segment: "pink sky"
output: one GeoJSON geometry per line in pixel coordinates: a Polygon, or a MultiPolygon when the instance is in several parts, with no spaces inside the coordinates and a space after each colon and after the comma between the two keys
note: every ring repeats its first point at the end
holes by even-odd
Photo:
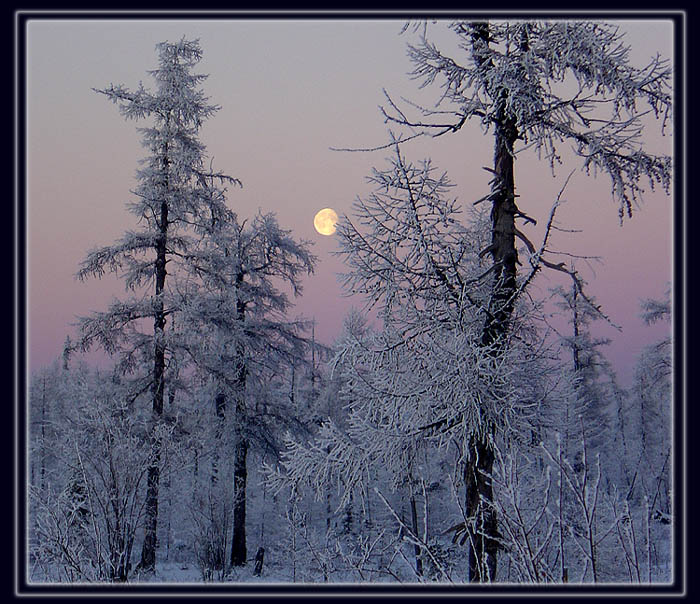
{"type": "MultiPolygon", "coordinates": [[[[386,130],[376,106],[383,103],[382,87],[397,98],[432,99],[437,91],[416,92],[417,85],[405,75],[412,68],[404,50],[410,36],[399,36],[403,21],[281,20],[142,21],[128,20],[53,20],[29,22],[27,57],[27,168],[28,350],[30,371],[51,362],[60,354],[66,335],[73,336],[76,317],[105,307],[111,297],[123,295],[122,284],[111,276],[81,284],[72,277],[90,248],[110,244],[135,223],[126,209],[138,161],[144,154],[134,122],[125,122],[114,105],[91,90],[113,83],[135,88],[141,80],[148,88],[153,84],[146,71],[156,66],[156,42],[199,37],[205,55],[197,71],[210,74],[203,90],[222,108],[202,129],[201,139],[217,167],[242,180],[245,188],[230,190],[229,203],[244,218],[259,210],[276,212],[281,226],[292,229],[297,237],[313,241],[319,261],[316,274],[307,281],[296,311],[316,320],[317,339],[331,344],[349,307],[363,304],[343,297],[334,275],[344,269],[331,252],[336,249],[336,239],[315,233],[312,216],[324,206],[346,213],[357,195],[369,191],[364,179],[373,166],[383,167],[388,152],[341,154],[328,147],[368,147],[386,142],[386,130]]],[[[592,293],[623,332],[604,326],[600,332],[614,339],[607,352],[624,383],[628,382],[634,360],[643,347],[664,334],[667,327],[644,327],[638,316],[641,297],[661,297],[671,280],[672,199],[660,192],[647,195],[645,206],[621,227],[606,178],[594,179],[577,170],[564,195],[568,201],[557,214],[562,225],[584,231],[553,240],[555,249],[603,257],[603,264],[579,265],[592,293]]],[[[455,195],[467,205],[487,192],[489,176],[480,166],[490,165],[492,140],[475,127],[433,141],[425,139],[404,148],[413,161],[427,156],[457,184],[455,195]]],[[[544,222],[552,202],[575,163],[558,170],[554,179],[548,167],[523,154],[515,168],[521,209],[544,222]]],[[[635,21],[625,23],[637,62],[645,62],[656,52],[672,57],[672,24],[668,21],[635,21]]],[[[647,138],[650,150],[670,154],[672,138],[657,136],[658,125],[652,124],[647,138]]],[[[558,274],[540,277],[532,291],[536,296],[562,281],[558,274]]],[[[532,240],[537,240],[540,227],[527,227],[532,240]]]]}

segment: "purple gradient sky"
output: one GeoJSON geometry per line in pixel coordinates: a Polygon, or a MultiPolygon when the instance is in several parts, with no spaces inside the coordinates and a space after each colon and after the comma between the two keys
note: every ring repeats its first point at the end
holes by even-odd
{"type": "MultiPolygon", "coordinates": [[[[321,236],[313,229],[313,215],[322,207],[332,207],[340,214],[348,212],[355,197],[369,191],[364,179],[374,165],[382,168],[388,152],[348,153],[330,151],[328,147],[369,147],[386,142],[386,128],[376,107],[384,101],[382,90],[429,103],[437,91],[419,91],[406,74],[412,67],[405,54],[409,35],[399,36],[403,21],[357,20],[228,20],[148,21],[126,20],[30,21],[27,48],[27,87],[28,351],[30,372],[56,359],[67,334],[73,336],[76,317],[104,307],[112,297],[124,294],[122,284],[111,276],[81,284],[73,278],[88,249],[111,243],[135,223],[126,209],[138,160],[144,156],[135,122],[125,122],[114,105],[90,89],[115,83],[134,88],[140,82],[153,86],[146,70],[156,67],[156,42],[199,37],[205,55],[197,71],[210,75],[203,89],[222,109],[204,125],[201,137],[215,166],[242,180],[245,188],[230,190],[229,203],[242,217],[251,216],[259,209],[276,212],[281,225],[313,243],[319,261],[316,274],[307,279],[295,311],[315,319],[317,339],[332,344],[350,307],[363,302],[342,297],[335,276],[344,266],[330,253],[337,248],[335,238],[321,236]]],[[[672,200],[662,192],[649,193],[643,208],[621,228],[607,178],[594,179],[577,170],[568,186],[558,216],[561,226],[584,230],[579,234],[556,234],[551,247],[573,253],[600,256],[604,262],[578,265],[592,293],[623,332],[602,325],[597,332],[614,339],[607,352],[623,384],[629,383],[633,363],[642,348],[668,331],[666,326],[645,327],[638,317],[640,297],[661,297],[671,280],[672,200]]],[[[487,192],[489,175],[480,167],[490,165],[493,141],[475,126],[436,140],[421,139],[404,148],[410,160],[431,156],[438,169],[447,171],[464,206],[487,192]]],[[[516,180],[522,210],[544,222],[553,201],[576,162],[562,166],[553,178],[548,166],[524,153],[516,163],[516,180]]],[[[641,65],[657,52],[672,57],[672,25],[670,21],[628,21],[624,23],[636,62],[641,65]]],[[[659,137],[657,124],[651,124],[647,136],[650,151],[671,154],[672,137],[659,137]]],[[[564,282],[559,274],[544,274],[534,284],[533,294],[545,295],[548,288],[564,282]]],[[[526,226],[525,231],[537,242],[541,227],[526,226]]]]}

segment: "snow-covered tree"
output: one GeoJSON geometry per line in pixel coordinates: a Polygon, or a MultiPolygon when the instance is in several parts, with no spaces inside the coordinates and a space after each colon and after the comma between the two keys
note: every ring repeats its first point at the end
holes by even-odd
{"type": "Polygon", "coordinates": [[[616,424],[614,420],[620,391],[613,369],[601,350],[611,342],[608,338],[595,338],[591,331],[591,324],[602,319],[593,298],[583,298],[577,285],[573,284],[570,288],[557,287],[552,292],[555,297],[555,305],[561,310],[568,321],[570,331],[561,335],[562,344],[569,357],[563,364],[568,390],[559,404],[558,416],[550,427],[561,434],[564,457],[576,464],[575,457],[581,457],[580,445],[585,437],[592,452],[601,454],[606,458],[616,424]]]}
{"type": "MultiPolygon", "coordinates": [[[[449,56],[430,41],[428,25],[415,28],[422,32],[418,43],[408,47],[414,66],[412,74],[424,87],[437,83],[442,87],[437,109],[412,106],[404,111],[389,97],[389,106],[382,110],[386,121],[411,129],[400,138],[403,142],[424,134],[436,136],[460,130],[468,121],[477,120],[493,138],[492,191],[482,199],[491,202],[488,253],[491,259],[492,281],[489,311],[484,321],[482,345],[500,347],[507,341],[519,288],[517,239],[521,239],[532,253],[536,250],[516,224],[518,220],[535,221],[526,212],[527,202],[516,195],[515,159],[524,149],[531,149],[554,167],[561,162],[560,147],[572,147],[587,172],[610,177],[613,200],[619,205],[620,218],[632,215],[633,206],[641,196],[645,180],[652,187],[659,185],[668,191],[671,179],[671,157],[654,155],[644,151],[642,119],[645,105],[665,126],[670,115],[672,72],[667,61],[658,56],[641,68],[633,66],[618,27],[605,21],[556,21],[456,21],[449,25],[457,38],[460,56],[449,56]],[[408,112],[419,110],[419,116],[413,119],[408,112]]],[[[477,582],[488,579],[478,569],[478,560],[485,560],[491,581],[496,577],[497,546],[488,539],[471,554],[470,579],[477,582]]],[[[489,475],[494,456],[487,439],[475,441],[472,453],[479,474],[489,475]]],[[[468,513],[475,518],[483,514],[479,501],[490,498],[488,483],[476,478],[468,488],[478,493],[468,513]]],[[[543,257],[547,250],[540,250],[540,264],[566,272],[565,264],[543,257]]],[[[497,531],[495,518],[489,530],[497,531]]]]}
{"type": "MultiPolygon", "coordinates": [[[[61,414],[51,419],[55,434],[52,445],[54,477],[45,487],[30,490],[30,498],[35,518],[35,540],[33,550],[33,570],[42,570],[47,580],[126,582],[132,573],[132,553],[138,532],[142,529],[146,514],[146,484],[148,472],[154,461],[155,450],[143,442],[149,443],[147,412],[131,405],[129,393],[120,383],[94,370],[81,369],[68,372],[62,370],[61,385],[66,394],[61,414]]],[[[163,439],[173,431],[173,425],[163,423],[158,428],[163,439]]]]}
{"type": "MultiPolygon", "coordinates": [[[[67,476],[71,473],[67,465],[68,459],[65,454],[65,435],[71,428],[69,421],[71,411],[80,402],[85,382],[91,382],[90,371],[84,363],[76,363],[74,367],[69,367],[68,358],[64,351],[63,358],[54,360],[49,366],[41,368],[34,372],[29,382],[28,433],[28,451],[29,459],[27,485],[31,490],[29,500],[31,522],[28,527],[30,543],[36,544],[35,526],[34,522],[37,503],[51,493],[61,492],[68,485],[67,476]]],[[[70,338],[66,342],[70,346],[70,338]]]]}
{"type": "Polygon", "coordinates": [[[140,129],[144,146],[149,152],[137,174],[138,184],[133,192],[135,199],[127,205],[138,220],[139,230],[129,231],[115,244],[90,251],[77,277],[101,276],[108,270],[117,273],[133,295],[126,300],[113,302],[108,309],[81,320],[81,344],[84,349],[96,343],[118,358],[118,368],[128,373],[139,371],[135,392],[151,391],[153,461],[148,476],[147,519],[140,567],[148,570],[154,568],[155,561],[160,473],[159,452],[162,445],[157,427],[162,415],[166,382],[166,369],[173,353],[165,323],[177,310],[173,305],[168,276],[176,273],[183,256],[193,246],[199,233],[227,214],[224,200],[225,184],[237,182],[229,176],[207,169],[205,162],[205,146],[197,139],[202,123],[216,112],[218,107],[209,103],[200,86],[206,76],[192,71],[203,55],[199,42],[184,39],[174,43],[164,42],[157,45],[159,63],[157,68],[149,72],[157,84],[154,93],[140,85],[135,91],[115,85],[97,91],[118,105],[123,117],[136,120],[151,119],[151,125],[140,129]],[[149,365],[151,370],[141,374],[141,368],[149,365]],[[145,324],[152,322],[150,332],[145,324]]]}
{"type": "Polygon", "coordinates": [[[670,291],[664,300],[646,299],[642,301],[642,318],[648,324],[660,322],[669,324],[669,334],[645,348],[639,358],[635,372],[635,381],[628,407],[628,422],[626,438],[635,444],[635,455],[629,460],[631,475],[638,474],[637,485],[641,487],[640,491],[649,499],[653,512],[666,518],[671,514],[671,473],[673,460],[671,447],[672,342],[670,330],[671,306],[670,291]]]}
{"type": "MultiPolygon", "coordinates": [[[[447,475],[460,484],[475,471],[467,454],[475,438],[511,439],[530,432],[531,420],[542,395],[536,376],[537,349],[523,317],[514,318],[509,343],[499,349],[482,345],[483,314],[488,312],[488,267],[484,266],[479,214],[462,221],[456,201],[445,198],[450,186],[446,175],[437,176],[429,161],[415,166],[405,159],[397,147],[388,169],[373,172],[374,192],[355,203],[353,217],[343,217],[337,227],[348,270],[344,280],[347,290],[365,295],[369,306],[376,306],[383,325],[379,331],[350,329],[334,364],[344,383],[340,394],[348,409],[344,422],[326,421],[312,444],[289,441],[284,463],[288,481],[313,487],[319,497],[328,483],[337,485],[341,492],[339,508],[348,503],[353,492],[359,497],[373,474],[379,471],[390,492],[405,491],[414,519],[421,482],[433,483],[436,455],[452,455],[447,475]]],[[[418,540],[409,520],[407,526],[419,557],[431,555],[426,542],[418,540]]],[[[480,540],[485,535],[481,525],[468,523],[469,539],[480,540]]]]}
{"type": "MultiPolygon", "coordinates": [[[[302,293],[301,277],[313,273],[315,258],[310,252],[308,242],[295,240],[288,231],[281,228],[274,215],[258,213],[248,225],[234,214],[216,223],[196,246],[186,253],[188,272],[178,279],[179,306],[182,311],[182,321],[188,328],[179,343],[199,369],[214,380],[217,431],[219,441],[229,433],[233,457],[233,500],[230,506],[233,523],[230,560],[232,566],[243,566],[247,561],[246,526],[247,459],[249,447],[257,445],[261,450],[272,447],[276,430],[271,424],[291,421],[289,411],[270,404],[256,410],[251,392],[264,393],[272,376],[304,360],[309,344],[302,334],[308,327],[307,321],[288,319],[293,304],[281,287],[289,287],[295,297],[302,293]]],[[[218,480],[218,461],[215,461],[213,480],[218,480]]],[[[223,564],[223,556],[216,565],[223,564]]]]}

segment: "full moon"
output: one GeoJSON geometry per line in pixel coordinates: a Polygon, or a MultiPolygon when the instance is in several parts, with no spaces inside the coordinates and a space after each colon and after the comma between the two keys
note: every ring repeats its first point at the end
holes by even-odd
{"type": "Polygon", "coordinates": [[[326,208],[319,211],[314,218],[314,227],[321,235],[332,235],[336,230],[335,224],[338,220],[338,216],[334,210],[330,208],[326,208]]]}

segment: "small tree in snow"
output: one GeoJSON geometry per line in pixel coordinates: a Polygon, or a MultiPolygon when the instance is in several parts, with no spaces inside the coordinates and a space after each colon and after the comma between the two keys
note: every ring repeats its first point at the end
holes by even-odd
{"type": "MultiPolygon", "coordinates": [[[[629,423],[627,437],[634,440],[638,446],[638,459],[630,459],[639,475],[638,484],[650,503],[652,510],[660,518],[667,518],[671,513],[671,475],[673,460],[671,448],[672,339],[670,333],[646,348],[639,357],[635,373],[635,382],[628,411],[629,423]],[[636,435],[630,432],[636,428],[636,435]]],[[[647,324],[659,322],[670,324],[671,316],[671,305],[669,294],[662,300],[647,299],[642,301],[642,317],[647,324]]]]}
{"type": "Polygon", "coordinates": [[[570,331],[561,335],[562,345],[571,358],[563,364],[569,391],[564,396],[565,400],[553,404],[559,406],[558,417],[554,419],[552,427],[562,435],[562,446],[565,458],[573,461],[575,468],[580,460],[582,452],[580,448],[583,438],[587,439],[590,451],[602,454],[607,463],[607,455],[615,427],[614,416],[616,410],[619,390],[613,370],[602,352],[602,348],[610,343],[609,338],[595,338],[591,332],[591,325],[602,318],[593,298],[583,297],[574,283],[569,289],[558,287],[553,290],[556,306],[561,309],[568,320],[570,331]],[[586,435],[580,433],[583,426],[586,435]]]}
{"type": "MultiPolygon", "coordinates": [[[[233,215],[213,225],[197,246],[187,252],[188,273],[178,283],[182,320],[189,328],[179,345],[188,352],[198,369],[213,379],[215,392],[217,447],[213,480],[218,482],[218,457],[223,442],[230,440],[233,448],[233,501],[230,506],[233,523],[231,542],[230,565],[241,566],[247,561],[246,520],[247,457],[250,444],[270,447],[270,422],[289,421],[288,412],[270,405],[256,413],[250,393],[253,388],[263,394],[271,375],[304,359],[309,343],[302,335],[308,324],[302,320],[289,320],[286,316],[293,305],[279,285],[289,286],[296,297],[302,293],[301,276],[313,273],[315,258],[308,249],[308,242],[297,242],[288,231],[281,228],[273,214],[259,214],[248,224],[233,215]]],[[[220,556],[216,565],[224,564],[220,556]]]]}

